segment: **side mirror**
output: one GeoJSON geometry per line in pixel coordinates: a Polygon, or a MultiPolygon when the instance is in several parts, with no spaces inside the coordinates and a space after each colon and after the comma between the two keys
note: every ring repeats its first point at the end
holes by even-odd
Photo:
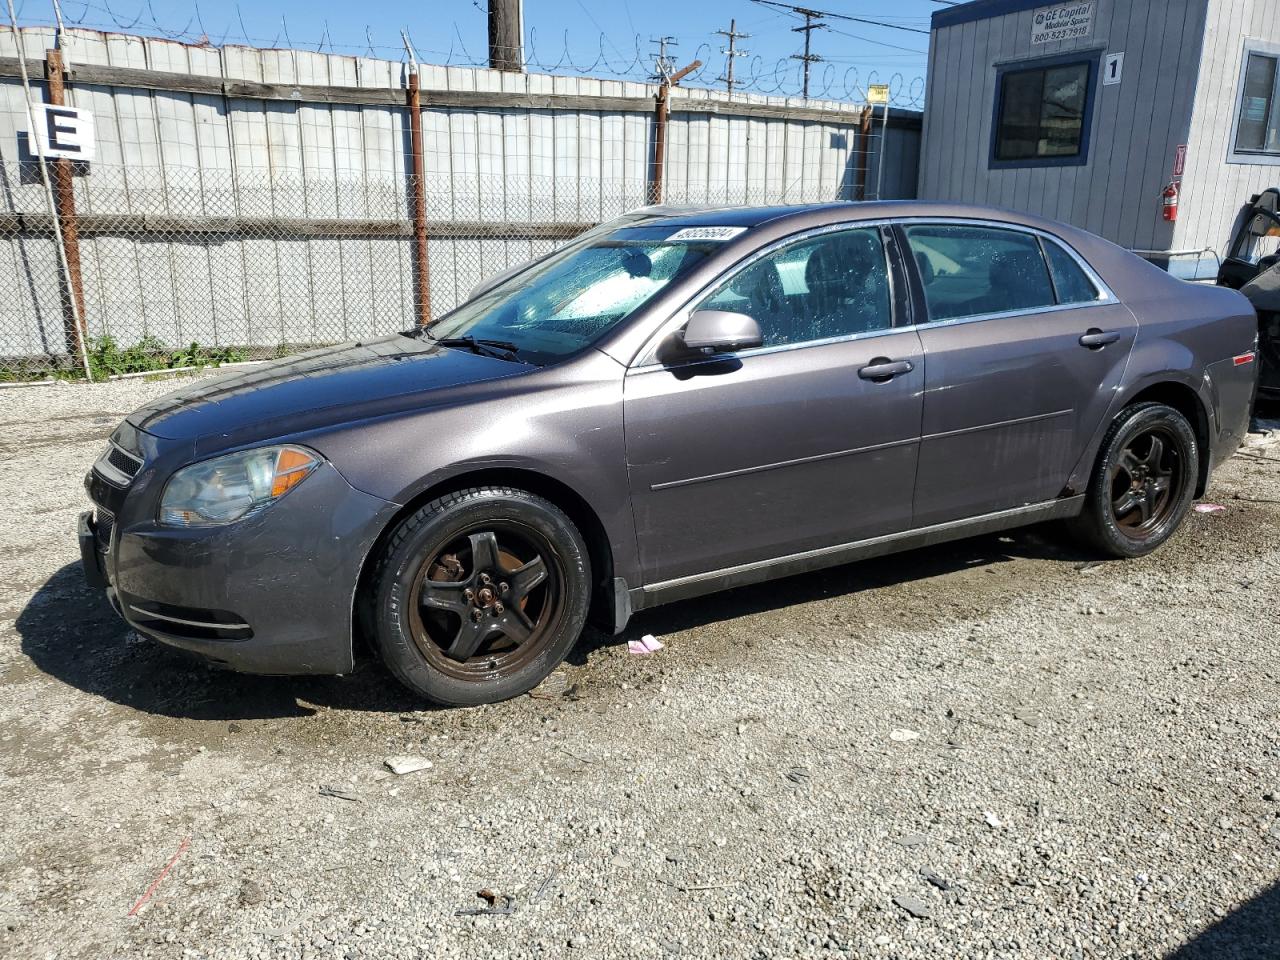
{"type": "Polygon", "coordinates": [[[700,310],[693,313],[683,330],[676,333],[674,337],[685,352],[713,355],[758,347],[764,343],[759,324],[751,317],[742,313],[714,310],[700,310]]]}

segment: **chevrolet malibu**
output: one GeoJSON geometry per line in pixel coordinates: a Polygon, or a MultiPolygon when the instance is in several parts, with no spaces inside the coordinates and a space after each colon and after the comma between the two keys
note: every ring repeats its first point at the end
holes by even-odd
{"type": "Polygon", "coordinates": [[[1062,224],[984,208],[904,202],[697,210],[647,208],[593,230],[555,253],[489,281],[459,308],[421,329],[313,352],[193,385],[137,411],[118,427],[85,481],[95,508],[80,519],[85,572],[137,631],[222,666],[249,672],[339,674],[352,670],[357,637],[365,637],[397,678],[426,699],[450,706],[496,701],[530,690],[566,656],[589,621],[620,633],[634,612],[671,601],[962,537],[1056,519],[1102,556],[1140,557],[1173,535],[1213,470],[1244,438],[1255,383],[1256,315],[1238,292],[1184,283],[1099,238],[1062,224]]]}

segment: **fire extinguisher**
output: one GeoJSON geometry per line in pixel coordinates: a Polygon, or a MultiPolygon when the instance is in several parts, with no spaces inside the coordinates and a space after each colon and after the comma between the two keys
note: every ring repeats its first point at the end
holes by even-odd
{"type": "Polygon", "coordinates": [[[1171,222],[1177,222],[1180,194],[1180,185],[1176,180],[1170,182],[1162,193],[1162,204],[1163,220],[1171,222]]]}

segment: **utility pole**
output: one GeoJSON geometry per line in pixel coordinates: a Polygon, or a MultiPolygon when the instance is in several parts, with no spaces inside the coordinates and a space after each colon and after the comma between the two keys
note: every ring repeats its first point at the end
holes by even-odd
{"type": "Polygon", "coordinates": [[[490,68],[508,72],[524,72],[523,47],[523,0],[488,0],[488,24],[489,64],[490,68]]]}
{"type": "Polygon", "coordinates": [[[801,7],[791,7],[794,12],[804,17],[805,21],[804,25],[792,28],[792,32],[804,32],[804,53],[800,55],[792,55],[792,59],[800,60],[803,64],[803,81],[802,94],[805,99],[809,98],[811,64],[823,61],[822,56],[811,54],[811,41],[812,31],[819,29],[826,29],[826,24],[822,22],[822,18],[827,15],[823,12],[801,7]]]}
{"type": "Polygon", "coordinates": [[[649,203],[659,204],[663,201],[666,135],[670,112],[670,91],[683,78],[697,69],[702,65],[700,61],[696,60],[676,72],[668,68],[662,77],[655,105],[654,161],[649,186],[649,203]]]}
{"type": "Polygon", "coordinates": [[[679,45],[675,38],[670,36],[665,36],[653,39],[650,42],[659,46],[659,51],[655,59],[655,72],[651,77],[661,83],[668,82],[675,68],[673,59],[668,56],[668,46],[674,47],[679,45]]]}
{"type": "Polygon", "coordinates": [[[731,97],[735,86],[734,71],[736,57],[746,56],[748,51],[736,51],[736,40],[750,38],[750,34],[736,32],[736,19],[731,19],[729,31],[720,30],[715,32],[719,35],[725,36],[728,40],[728,48],[721,47],[721,52],[727,56],[725,76],[719,77],[717,81],[725,83],[727,92],[731,97]]]}

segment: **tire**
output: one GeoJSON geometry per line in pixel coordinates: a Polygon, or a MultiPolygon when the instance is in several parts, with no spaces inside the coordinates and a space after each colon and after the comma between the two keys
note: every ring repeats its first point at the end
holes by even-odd
{"type": "Polygon", "coordinates": [[[399,524],[388,539],[372,578],[371,616],[374,645],[392,674],[412,691],[441,706],[470,706],[507,700],[533,689],[565,658],[580,636],[587,617],[591,591],[590,559],[583,537],[568,517],[553,504],[529,492],[505,487],[479,487],[450,493],[422,506],[399,524]]]}
{"type": "Polygon", "coordinates": [[[1144,402],[1123,409],[1107,432],[1088,485],[1084,510],[1068,527],[1087,546],[1111,557],[1132,558],[1149,554],[1160,546],[1176,531],[1191,506],[1199,473],[1199,450],[1195,432],[1182,413],[1162,403],[1144,402]]]}

